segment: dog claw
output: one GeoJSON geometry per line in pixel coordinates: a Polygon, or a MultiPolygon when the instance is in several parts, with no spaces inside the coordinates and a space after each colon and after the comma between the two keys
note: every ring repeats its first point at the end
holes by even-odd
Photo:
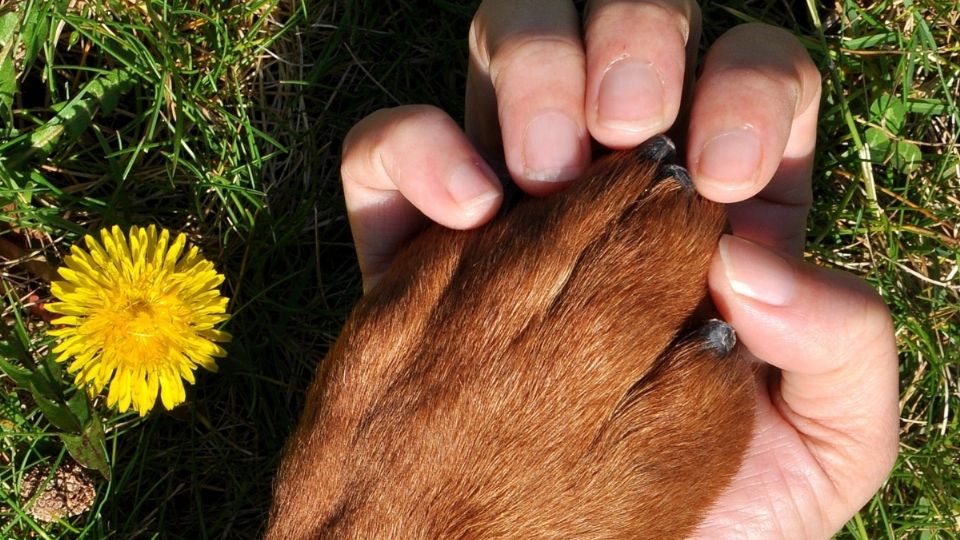
{"type": "Polygon", "coordinates": [[[676,155],[676,146],[670,138],[662,134],[656,136],[649,140],[639,147],[640,157],[650,160],[662,163],[672,161],[676,155]]]}
{"type": "Polygon", "coordinates": [[[728,324],[718,319],[710,319],[700,328],[700,333],[704,340],[705,348],[715,353],[718,358],[723,358],[729,355],[736,345],[736,334],[733,328],[728,324]]]}

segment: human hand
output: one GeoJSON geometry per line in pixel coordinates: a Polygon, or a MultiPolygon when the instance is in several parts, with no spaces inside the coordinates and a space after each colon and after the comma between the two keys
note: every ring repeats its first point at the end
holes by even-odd
{"type": "Polygon", "coordinates": [[[757,377],[758,410],[754,438],[739,474],[703,522],[698,537],[827,538],[874,494],[891,467],[897,452],[897,359],[890,316],[876,293],[849,274],[816,268],[799,260],[811,195],[811,175],[820,89],[819,73],[799,43],[786,32],[762,25],[744,25],[728,32],[711,47],[698,81],[690,87],[688,108],[680,105],[685,86],[690,84],[700,26],[697,6],[682,1],[591,1],[581,40],[580,24],[571,2],[558,0],[487,0],[480,8],[471,27],[466,134],[442,111],[421,105],[376,112],[353,128],[344,145],[342,172],[347,206],[367,290],[381,277],[399,247],[429,219],[454,228],[472,228],[490,220],[501,202],[501,191],[491,167],[506,169],[522,189],[538,196],[557,191],[582,172],[590,160],[590,136],[609,148],[629,148],[670,127],[687,112],[686,162],[700,194],[727,204],[733,235],[722,238],[708,278],[714,302],[754,359],[766,367],[757,377]]]}

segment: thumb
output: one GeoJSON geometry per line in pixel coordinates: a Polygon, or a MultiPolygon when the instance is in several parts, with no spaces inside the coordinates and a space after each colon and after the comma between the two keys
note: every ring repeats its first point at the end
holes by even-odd
{"type": "Polygon", "coordinates": [[[723,235],[708,274],[712,296],[723,317],[735,328],[739,340],[759,359],[781,370],[779,381],[770,388],[771,400],[783,418],[795,428],[840,493],[845,495],[854,511],[867,501],[882,484],[894,462],[898,448],[898,361],[891,317],[881,298],[863,281],[847,273],[815,267],[802,261],[786,258],[758,244],[735,236],[723,235]]]}

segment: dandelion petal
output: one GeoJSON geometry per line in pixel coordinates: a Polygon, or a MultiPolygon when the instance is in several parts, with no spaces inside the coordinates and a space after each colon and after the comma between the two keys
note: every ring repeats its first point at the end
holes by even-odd
{"type": "Polygon", "coordinates": [[[57,301],[47,304],[47,310],[60,315],[50,333],[62,340],[54,349],[60,362],[69,362],[68,371],[94,395],[109,385],[107,404],[124,412],[132,407],[143,416],[160,401],[167,410],[186,400],[184,381],[192,384],[197,367],[217,371],[216,358],[227,354],[218,343],[229,342],[230,334],[213,327],[227,319],[227,300],[217,290],[224,279],[193,245],[188,247],[185,234],[177,234],[172,241],[170,232],[151,225],[145,228],[133,227],[126,236],[118,226],[84,237],[85,248],[75,244],[59,273],[62,280],[52,282],[51,291],[57,301]]]}

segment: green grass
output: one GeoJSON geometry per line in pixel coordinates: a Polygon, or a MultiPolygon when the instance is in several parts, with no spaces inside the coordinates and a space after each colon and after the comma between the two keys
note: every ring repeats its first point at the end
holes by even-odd
{"type": "MultiPolygon", "coordinates": [[[[270,0],[234,2],[214,0],[88,1],[0,0],[0,267],[4,357],[60,380],[46,356],[51,344],[35,303],[49,300],[49,271],[83,233],[107,225],[158,224],[187,233],[225,274],[234,317],[228,328],[236,337],[218,374],[201,373],[184,406],[143,419],[96,408],[103,420],[110,479],[97,478],[94,507],[78,516],[47,525],[30,517],[17,493],[26,471],[67,459],[63,439],[28,390],[8,375],[0,376],[0,538],[255,538],[262,526],[280,450],[300,410],[305,386],[360,290],[339,191],[338,166],[340,140],[353,123],[379,107],[426,101],[461,116],[467,31],[474,6],[441,0],[270,0]]],[[[960,405],[960,206],[957,83],[960,61],[959,10],[949,2],[880,2],[863,9],[850,0],[812,14],[803,4],[788,12],[779,1],[705,2],[705,45],[737,22],[759,20],[787,27],[801,37],[826,76],[814,189],[818,198],[809,222],[807,259],[863,276],[881,293],[893,311],[901,354],[902,454],[889,481],[838,538],[955,538],[960,524],[960,433],[956,411],[960,405]]]]}

